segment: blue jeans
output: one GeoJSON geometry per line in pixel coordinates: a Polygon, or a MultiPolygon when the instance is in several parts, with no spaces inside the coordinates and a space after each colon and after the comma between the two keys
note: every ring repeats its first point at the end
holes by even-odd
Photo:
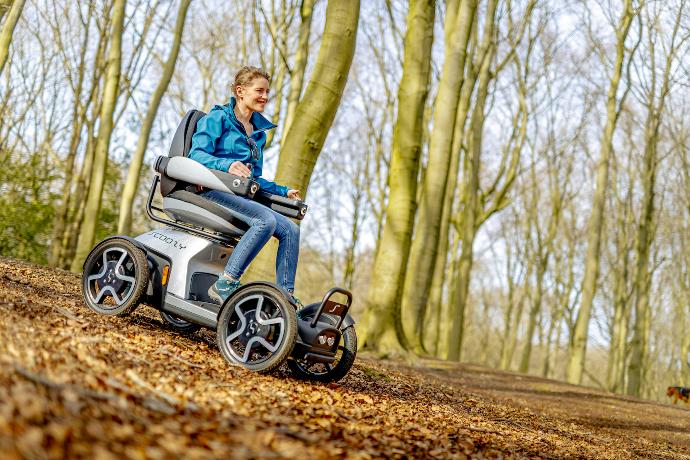
{"type": "Polygon", "coordinates": [[[225,273],[238,281],[246,269],[259,252],[272,236],[276,237],[279,241],[276,263],[276,270],[277,284],[288,291],[293,292],[299,252],[299,242],[300,234],[299,227],[288,218],[257,202],[234,194],[213,190],[201,193],[202,196],[224,207],[238,219],[250,226],[232,252],[225,268],[225,273]]]}

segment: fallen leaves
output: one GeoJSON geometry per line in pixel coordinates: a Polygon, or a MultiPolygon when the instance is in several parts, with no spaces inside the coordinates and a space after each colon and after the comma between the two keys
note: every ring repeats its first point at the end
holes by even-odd
{"type": "Polygon", "coordinates": [[[0,258],[0,448],[3,458],[189,458],[360,458],[616,458],[638,456],[689,458],[690,437],[683,429],[690,421],[690,412],[644,403],[596,395],[586,399],[580,396],[594,390],[578,389],[571,398],[550,396],[564,391],[557,382],[536,382],[531,378],[436,362],[426,369],[360,357],[344,381],[326,385],[299,382],[282,373],[268,377],[226,364],[215,347],[215,336],[210,330],[183,336],[163,328],[154,310],[144,306],[128,318],[96,316],[82,304],[78,278],[70,273],[0,258]],[[619,412],[627,417],[614,420],[619,412]]]}

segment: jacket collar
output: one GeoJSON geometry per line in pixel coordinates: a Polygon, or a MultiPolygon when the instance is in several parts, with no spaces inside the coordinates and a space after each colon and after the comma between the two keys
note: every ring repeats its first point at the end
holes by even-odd
{"type": "MultiPolygon", "coordinates": [[[[250,121],[254,127],[256,131],[263,131],[273,129],[278,126],[274,124],[267,119],[261,114],[255,111],[250,118],[250,121]]],[[[233,120],[239,123],[239,121],[236,116],[234,112],[234,108],[236,104],[236,97],[231,97],[230,101],[227,105],[223,106],[226,111],[233,120]]]]}

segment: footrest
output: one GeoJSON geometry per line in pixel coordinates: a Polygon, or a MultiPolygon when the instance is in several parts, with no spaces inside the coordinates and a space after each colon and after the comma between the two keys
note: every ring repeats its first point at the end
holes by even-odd
{"type": "Polygon", "coordinates": [[[350,308],[352,303],[352,294],[348,291],[342,288],[334,287],[326,293],[314,317],[311,322],[311,327],[315,327],[319,320],[321,315],[325,313],[339,318],[336,328],[339,329],[350,308]],[[347,299],[346,303],[336,302],[330,298],[335,294],[341,294],[345,295],[347,299]]]}

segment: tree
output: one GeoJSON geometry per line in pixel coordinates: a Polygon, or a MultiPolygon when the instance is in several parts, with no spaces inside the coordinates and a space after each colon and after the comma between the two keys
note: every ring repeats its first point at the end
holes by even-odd
{"type": "Polygon", "coordinates": [[[496,3],[489,2],[483,37],[478,55],[478,84],[475,104],[471,116],[467,141],[467,153],[464,160],[460,210],[455,218],[461,243],[461,249],[454,281],[454,295],[451,301],[451,315],[453,319],[448,338],[448,360],[460,360],[464,333],[465,311],[467,305],[473,260],[473,247],[478,230],[491,216],[508,206],[507,195],[517,175],[520,157],[526,136],[528,113],[526,100],[528,90],[527,81],[530,70],[530,56],[538,33],[530,34],[524,63],[516,51],[528,27],[536,1],[530,1],[526,6],[522,21],[515,26],[509,13],[510,48],[506,58],[496,64],[495,68],[491,70],[493,58],[496,52],[496,27],[495,21],[496,3]],[[511,135],[503,150],[498,170],[485,189],[481,187],[480,174],[482,165],[483,137],[486,105],[489,84],[507,63],[512,61],[515,66],[518,86],[517,90],[518,108],[512,119],[511,135]]]}
{"type": "MultiPolygon", "coordinates": [[[[68,78],[72,87],[73,99],[70,141],[67,155],[64,161],[64,181],[62,185],[62,198],[58,206],[52,222],[52,234],[50,251],[48,261],[50,265],[55,266],[59,264],[61,254],[64,248],[63,241],[68,218],[69,202],[71,196],[77,151],[80,143],[83,126],[86,122],[88,109],[93,100],[102,75],[102,68],[101,61],[105,46],[106,34],[100,34],[97,48],[90,88],[86,88],[86,101],[83,100],[83,93],[85,89],[87,66],[87,54],[88,44],[91,37],[92,27],[90,19],[94,13],[94,3],[90,2],[84,18],[81,8],[78,7],[81,22],[84,27],[80,50],[76,67],[65,46],[60,46],[60,51],[63,55],[63,65],[68,73],[68,78]],[[70,75],[71,68],[77,71],[75,76],[70,75]]],[[[59,17],[54,17],[54,22],[50,24],[57,42],[62,43],[59,23],[65,18],[59,17]]],[[[55,11],[55,16],[64,13],[55,11]]]]}
{"type": "MultiPolygon", "coordinates": [[[[286,134],[283,142],[275,179],[277,183],[287,185],[291,188],[300,190],[306,198],[310,180],[314,167],[336,114],[345,87],[355,48],[360,5],[359,0],[353,0],[348,2],[331,0],[327,6],[325,27],[319,52],[303,98],[299,102],[295,110],[295,117],[286,134]]],[[[247,274],[248,279],[273,279],[275,271],[275,263],[276,245],[274,240],[259,255],[254,261],[247,274]]]]}
{"type": "MultiPolygon", "coordinates": [[[[541,216],[537,216],[540,205],[538,194],[540,188],[536,171],[536,159],[533,159],[530,169],[531,178],[532,204],[528,210],[530,226],[535,236],[534,246],[532,250],[535,258],[535,265],[534,292],[531,300],[532,304],[530,308],[524,346],[518,370],[524,373],[528,372],[532,348],[532,341],[537,321],[537,316],[541,311],[545,288],[545,278],[562,212],[564,197],[567,189],[564,185],[559,186],[558,170],[553,164],[557,158],[547,157],[548,188],[550,201],[550,211],[545,219],[547,224],[546,234],[544,234],[541,216]]],[[[564,168],[568,174],[572,169],[572,163],[564,168]]]]}
{"type": "Polygon", "coordinates": [[[91,249],[94,243],[100,208],[111,136],[113,129],[113,120],[118,97],[121,71],[122,49],[122,37],[126,4],[126,0],[114,0],[110,48],[108,52],[106,78],[103,93],[103,100],[99,120],[100,124],[94,154],[92,176],[84,211],[84,219],[79,234],[75,257],[70,269],[75,272],[80,271],[81,265],[91,249]]]}
{"type": "Polygon", "coordinates": [[[131,230],[133,204],[139,184],[139,179],[142,165],[156,115],[162,99],[167,89],[175,69],[183,34],[187,13],[191,0],[180,0],[175,26],[173,32],[173,42],[168,57],[163,66],[163,72],[160,80],[153,93],[143,122],[136,150],[131,160],[124,188],[120,205],[118,228],[118,234],[129,234],[131,230]]]}
{"type": "Polygon", "coordinates": [[[636,253],[635,298],[634,309],[635,319],[626,393],[639,396],[642,384],[650,329],[650,288],[651,284],[650,261],[650,250],[656,228],[655,191],[658,166],[658,148],[660,132],[667,97],[671,88],[672,71],[678,50],[690,36],[688,33],[677,42],[685,1],[681,0],[677,12],[672,31],[664,65],[661,75],[661,84],[657,87],[656,53],[657,29],[662,17],[658,9],[655,17],[647,18],[649,53],[650,79],[643,102],[647,110],[644,134],[644,153],[642,173],[643,196],[642,201],[642,214],[638,224],[636,253]]]}
{"type": "Polygon", "coordinates": [[[312,171],[334,118],[342,96],[354,53],[359,13],[359,0],[348,2],[330,1],[327,7],[325,28],[318,56],[304,96],[295,109],[295,118],[286,135],[278,165],[276,176],[276,181],[301,190],[306,196],[312,171]]]}
{"type": "MultiPolygon", "coordinates": [[[[629,325],[631,318],[630,305],[633,293],[631,278],[631,257],[634,252],[634,237],[631,230],[634,224],[634,216],[632,199],[634,186],[629,185],[623,196],[620,196],[618,183],[623,181],[616,176],[623,176],[622,166],[615,162],[613,170],[614,176],[611,182],[612,206],[616,213],[615,221],[617,230],[614,240],[614,253],[609,256],[616,262],[612,264],[611,272],[613,315],[611,320],[609,353],[607,365],[607,373],[606,386],[609,391],[618,392],[624,390],[626,371],[626,363],[629,350],[627,345],[629,325]]],[[[630,145],[634,141],[630,133],[630,145]]]]}
{"type": "Polygon", "coordinates": [[[597,167],[595,191],[592,200],[591,213],[588,226],[587,245],[587,252],[585,260],[585,272],[582,284],[582,297],[577,316],[570,355],[568,361],[566,378],[568,382],[578,384],[582,382],[590,316],[596,290],[599,271],[599,261],[607,186],[608,182],[610,157],[613,149],[613,137],[620,112],[620,107],[623,101],[619,103],[617,95],[626,54],[625,42],[633,19],[637,13],[633,10],[632,0],[624,0],[624,8],[616,29],[616,53],[613,71],[610,79],[607,97],[607,117],[601,142],[601,150],[597,167]]]}
{"type": "Polygon", "coordinates": [[[438,244],[446,182],[451,155],[459,152],[451,152],[456,117],[471,31],[476,19],[477,0],[457,0],[448,2],[444,30],[446,48],[442,73],[439,82],[438,94],[435,102],[433,128],[429,148],[429,156],[421,192],[421,199],[416,220],[421,224],[417,226],[410,250],[408,265],[405,274],[401,308],[404,335],[411,349],[420,353],[422,349],[421,341],[424,306],[429,293],[438,244]]]}
{"type": "Polygon", "coordinates": [[[431,51],[433,40],[433,28],[436,4],[434,0],[411,0],[407,20],[407,30],[404,41],[404,58],[402,78],[398,90],[399,111],[395,123],[389,181],[390,190],[382,236],[373,266],[373,279],[367,296],[364,328],[360,333],[363,346],[380,351],[395,351],[400,349],[401,332],[400,313],[399,309],[401,285],[404,278],[413,226],[416,201],[417,178],[422,147],[423,120],[431,70],[431,51]]]}

